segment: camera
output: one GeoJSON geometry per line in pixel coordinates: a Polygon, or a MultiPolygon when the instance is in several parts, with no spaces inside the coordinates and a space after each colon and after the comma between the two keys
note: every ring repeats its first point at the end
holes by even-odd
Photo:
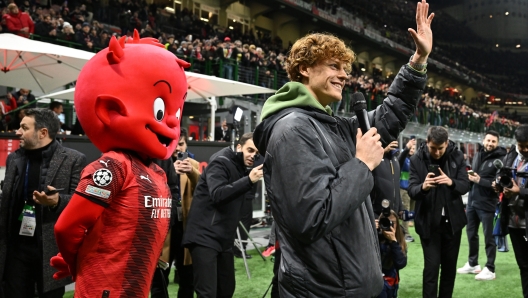
{"type": "Polygon", "coordinates": [[[512,172],[514,169],[510,167],[503,167],[497,170],[496,183],[501,189],[506,188],[511,188],[513,185],[512,181],[513,177],[512,172]]]}
{"type": "Polygon", "coordinates": [[[504,166],[501,160],[497,159],[493,163],[493,164],[497,170],[496,178],[495,182],[498,187],[502,190],[504,188],[511,188],[513,185],[512,180],[514,175],[521,178],[528,178],[528,172],[518,172],[516,168],[504,166]]]}
{"type": "Polygon", "coordinates": [[[390,201],[386,199],[384,199],[381,204],[382,206],[382,215],[379,220],[379,229],[378,231],[380,235],[384,231],[391,231],[392,225],[393,227],[393,223],[389,218],[391,213],[390,206],[390,201]]]}

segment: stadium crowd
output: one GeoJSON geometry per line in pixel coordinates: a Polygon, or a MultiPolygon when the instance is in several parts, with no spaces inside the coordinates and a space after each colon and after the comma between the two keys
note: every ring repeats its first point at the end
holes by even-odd
{"type": "MultiPolygon", "coordinates": [[[[193,156],[187,149],[187,135],[183,129],[176,149],[167,161],[171,190],[171,229],[163,247],[169,251],[157,260],[158,268],[168,270],[176,253],[178,272],[191,269],[185,259],[191,253],[193,280],[188,280],[186,297],[193,297],[193,291],[204,297],[232,297],[235,290],[232,244],[243,206],[250,207],[256,183],[264,177],[278,228],[277,246],[283,245],[278,286],[282,297],[295,297],[302,293],[320,297],[326,296],[361,295],[396,298],[399,287],[399,271],[407,265],[407,242],[415,241],[399,224],[413,208],[403,204],[402,192],[416,203],[415,223],[424,254],[423,295],[429,297],[452,297],[456,274],[476,274],[475,280],[495,280],[494,256],[488,255],[489,261],[482,271],[470,250],[467,264],[456,270],[462,230],[469,220],[462,198],[474,184],[482,187],[480,192],[471,191],[468,209],[477,208],[472,202],[484,201],[493,207],[498,203],[498,192],[503,192],[507,208],[500,208],[502,229],[508,227],[520,272],[525,298],[527,294],[527,259],[518,252],[526,251],[526,224],[514,221],[527,212],[512,197],[517,195],[524,201],[525,178],[510,179],[511,185],[496,185],[494,172],[488,176],[479,165],[468,173],[464,155],[449,138],[447,127],[486,133],[480,153],[483,161],[496,157],[499,135],[515,136],[519,147],[510,149],[508,164],[526,172],[528,151],[528,125],[520,126],[515,114],[506,116],[480,109],[484,97],[473,99],[469,105],[455,89],[439,90],[426,86],[426,61],[432,50],[431,17],[425,0],[418,4],[416,22],[421,35],[412,35],[417,47],[416,56],[394,76],[385,77],[378,71],[366,76],[356,65],[352,67],[354,56],[335,36],[316,34],[302,38],[293,45],[286,65],[282,41],[260,32],[222,31],[203,22],[185,9],[168,18],[184,30],[164,32],[160,29],[164,20],[154,7],[129,0],[114,7],[108,3],[71,4],[75,7],[71,13],[68,1],[56,9],[45,3],[8,4],[2,29],[27,37],[33,33],[44,39],[70,40],[81,48],[94,51],[107,45],[110,35],[120,35],[102,22],[112,22],[115,12],[122,34],[138,29],[142,37],[157,37],[170,52],[193,62],[193,70],[269,87],[287,82],[285,71],[292,82],[265,102],[261,123],[253,133],[246,133],[240,139],[235,150],[227,147],[217,152],[200,176],[193,156]],[[408,157],[397,158],[398,135],[410,117],[430,126],[425,143],[419,144],[411,137],[404,151],[408,157]],[[372,119],[334,117],[325,107],[333,102],[334,113],[350,114],[351,94],[358,91],[365,93],[372,119]],[[292,66],[292,56],[306,48],[313,50],[318,39],[323,40],[325,51],[341,51],[341,59],[328,59],[322,52],[303,54],[300,65],[292,66]],[[338,81],[320,84],[328,78],[339,77],[338,81]],[[367,120],[374,128],[359,127],[367,120]],[[305,61],[319,55],[314,65],[305,61]],[[314,130],[320,142],[312,142],[314,130]],[[170,251],[182,246],[189,250],[170,251]],[[259,152],[269,157],[261,161],[259,152]],[[300,275],[304,285],[296,285],[300,275]],[[354,140],[350,131],[358,131],[354,140]],[[287,185],[284,177],[293,177],[287,185]],[[320,276],[329,276],[320,283],[320,276]],[[345,100],[339,102],[344,91],[345,100]]],[[[76,187],[86,157],[74,150],[64,150],[54,138],[60,127],[62,107],[50,104],[50,109],[29,109],[17,131],[22,149],[10,155],[0,208],[3,213],[0,236],[18,240],[8,250],[0,246],[5,266],[3,292],[11,297],[32,297],[37,290],[39,297],[63,297],[65,281],[53,284],[47,260],[57,249],[44,243],[54,244],[52,223],[40,228],[34,238],[35,228],[24,224],[30,217],[54,221],[70,199],[60,192],[70,186],[69,193],[87,192],[73,199],[88,203],[84,198],[102,197],[101,192],[89,193],[91,182],[103,188],[111,183],[113,175],[104,157],[94,163],[99,167],[93,175],[83,175],[82,189],[76,187]],[[61,167],[56,189],[43,183],[42,175],[55,176],[55,152],[63,152],[74,167],[61,167]],[[14,169],[25,168],[25,179],[14,169]],[[48,188],[49,192],[33,191],[48,188]]],[[[31,103],[29,90],[21,89],[18,94],[7,94],[3,111],[31,103]]],[[[161,273],[158,295],[152,286],[152,297],[162,297],[168,280],[159,269],[161,273]]],[[[487,219],[473,218],[474,223],[485,222],[486,242],[490,242],[489,212],[487,219]]],[[[325,8],[335,9],[336,2],[324,1],[325,8]]],[[[96,207],[101,211],[116,202],[96,207]]],[[[245,250],[241,245],[240,256],[247,258],[245,250]]],[[[81,226],[80,234],[92,231],[81,226]]],[[[141,174],[136,180],[151,180],[141,174]]],[[[65,267],[75,278],[75,269],[65,267]]]]}

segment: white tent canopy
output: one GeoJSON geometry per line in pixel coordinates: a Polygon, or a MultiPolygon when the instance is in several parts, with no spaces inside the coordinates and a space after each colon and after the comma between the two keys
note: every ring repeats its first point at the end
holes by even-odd
{"type": "Polygon", "coordinates": [[[75,49],[44,42],[36,41],[15,35],[14,34],[0,34],[0,84],[5,86],[30,89],[44,93],[49,93],[49,92],[76,80],[80,71],[87,61],[93,57],[95,53],[75,49]]]}
{"type": "MultiPolygon", "coordinates": [[[[274,93],[275,90],[254,85],[239,82],[191,72],[186,72],[187,80],[189,87],[187,98],[187,100],[198,99],[207,99],[211,97],[215,97],[241,95],[255,94],[274,93]]],[[[49,98],[67,100],[74,100],[75,87],[70,89],[64,90],[40,96],[39,98],[49,98]]]]}
{"type": "MultiPolygon", "coordinates": [[[[206,75],[189,72],[186,72],[187,80],[189,87],[187,98],[187,100],[200,99],[206,100],[211,106],[211,123],[210,136],[214,141],[215,112],[217,107],[216,102],[216,97],[255,94],[274,93],[275,90],[258,86],[206,75]]],[[[48,98],[68,100],[73,100],[74,96],[75,88],[71,88],[39,97],[39,99],[44,98],[48,98]]]]}

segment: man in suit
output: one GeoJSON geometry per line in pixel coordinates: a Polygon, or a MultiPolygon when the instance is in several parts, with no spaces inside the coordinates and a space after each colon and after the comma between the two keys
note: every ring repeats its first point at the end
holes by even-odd
{"type": "Polygon", "coordinates": [[[215,141],[226,142],[230,142],[231,140],[231,130],[230,130],[226,120],[225,118],[222,122],[222,123],[221,127],[217,127],[215,130],[215,141]]]}
{"type": "Polygon", "coordinates": [[[64,286],[72,281],[68,279],[56,280],[52,277],[55,271],[49,264],[50,258],[58,253],[54,232],[54,226],[59,216],[68,203],[80,179],[80,174],[86,163],[86,158],[82,153],[62,146],[54,139],[59,129],[59,119],[50,109],[28,109],[16,133],[20,140],[20,148],[8,156],[6,164],[6,174],[0,201],[0,281],[3,281],[3,290],[5,297],[29,298],[34,297],[36,284],[39,297],[51,298],[62,297],[65,291],[64,286]]]}

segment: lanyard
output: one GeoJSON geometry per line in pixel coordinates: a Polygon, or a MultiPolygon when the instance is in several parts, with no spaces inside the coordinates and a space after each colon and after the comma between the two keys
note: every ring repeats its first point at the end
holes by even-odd
{"type": "Polygon", "coordinates": [[[29,164],[30,162],[28,158],[26,165],[26,168],[24,184],[24,199],[27,204],[28,201],[28,188],[29,170],[29,164]]]}

